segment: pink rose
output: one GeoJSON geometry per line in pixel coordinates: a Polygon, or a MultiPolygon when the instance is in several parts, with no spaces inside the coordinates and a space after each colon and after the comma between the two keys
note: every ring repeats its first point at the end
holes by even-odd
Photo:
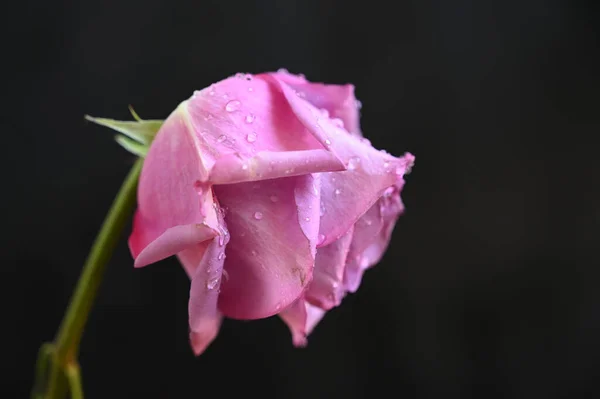
{"type": "Polygon", "coordinates": [[[389,242],[393,227],[403,208],[399,195],[404,182],[403,177],[415,159],[410,153],[398,158],[373,148],[360,132],[358,104],[352,85],[330,85],[309,82],[302,77],[280,72],[253,76],[238,74],[195,93],[169,116],[156,136],[148,152],[139,182],[137,210],[129,245],[138,268],[176,254],[191,280],[189,307],[190,339],[195,353],[200,355],[217,334],[223,316],[238,319],[258,319],[278,314],[291,328],[295,345],[304,345],[308,334],[328,309],[338,305],[346,293],[356,291],[364,271],[380,260],[389,242]]]}

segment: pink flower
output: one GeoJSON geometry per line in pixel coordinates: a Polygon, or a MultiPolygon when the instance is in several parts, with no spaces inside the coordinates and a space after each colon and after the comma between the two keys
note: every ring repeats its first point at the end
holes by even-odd
{"type": "Polygon", "coordinates": [[[389,242],[392,229],[403,208],[400,198],[404,175],[414,162],[411,154],[398,158],[373,148],[360,132],[358,104],[352,85],[329,85],[309,82],[302,77],[280,72],[253,76],[239,74],[196,92],[170,115],[156,136],[148,152],[139,182],[137,211],[129,244],[138,268],[173,255],[178,257],[191,280],[189,307],[190,339],[195,353],[200,355],[217,334],[223,316],[238,319],[258,319],[278,314],[290,327],[296,345],[304,345],[306,337],[328,309],[338,305],[346,293],[356,291],[364,271],[380,260],[389,242]]]}

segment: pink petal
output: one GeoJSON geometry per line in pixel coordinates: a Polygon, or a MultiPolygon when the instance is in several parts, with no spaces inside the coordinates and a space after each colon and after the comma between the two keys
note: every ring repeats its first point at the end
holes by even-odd
{"type": "Polygon", "coordinates": [[[334,85],[310,82],[303,78],[298,76],[280,72],[274,74],[279,80],[292,88],[300,98],[304,99],[317,108],[326,111],[331,119],[339,119],[338,124],[351,134],[362,137],[362,133],[360,127],[360,106],[354,94],[355,88],[353,84],[339,85],[334,85]]]}
{"type": "Polygon", "coordinates": [[[346,134],[344,130],[336,126],[327,118],[323,118],[318,110],[312,105],[296,96],[291,88],[284,83],[280,82],[282,90],[299,120],[309,129],[314,129],[313,134],[321,140],[325,141],[328,146],[338,157],[346,162],[348,170],[344,172],[330,173],[323,173],[321,180],[321,206],[323,210],[321,218],[320,233],[326,236],[325,241],[320,245],[327,245],[342,236],[383,194],[385,190],[392,186],[401,184],[403,175],[413,164],[414,158],[410,153],[401,158],[397,158],[377,150],[360,138],[346,134]]]}
{"type": "Polygon", "coordinates": [[[222,206],[227,210],[226,220],[231,236],[225,265],[229,278],[222,286],[219,308],[227,317],[239,319],[256,319],[270,316],[277,313],[299,297],[312,277],[319,213],[319,201],[318,182],[310,175],[306,175],[252,183],[215,186],[215,190],[222,206]]]}
{"type": "Polygon", "coordinates": [[[360,284],[364,271],[378,263],[383,256],[389,244],[394,227],[397,220],[404,210],[404,207],[400,198],[400,187],[395,186],[386,192],[382,198],[365,214],[357,224],[355,231],[355,237],[350,246],[348,261],[344,273],[344,285],[346,290],[350,292],[356,292],[360,284]],[[380,227],[378,233],[373,235],[373,231],[368,228],[375,226],[375,222],[370,226],[365,226],[364,220],[378,220],[377,225],[380,227]]]}
{"type": "Polygon", "coordinates": [[[210,186],[201,182],[209,175],[197,150],[197,141],[194,135],[189,133],[182,121],[180,111],[176,110],[166,122],[157,135],[146,157],[139,181],[138,192],[138,208],[129,242],[130,249],[135,259],[135,266],[140,267],[175,254],[189,246],[211,239],[225,228],[217,220],[216,206],[210,186]]]}
{"type": "Polygon", "coordinates": [[[221,324],[222,316],[217,307],[220,286],[223,273],[223,267],[227,242],[221,237],[216,237],[201,248],[190,248],[177,255],[187,270],[194,270],[191,283],[189,305],[190,342],[196,355],[201,354],[217,335],[221,324]]]}
{"type": "Polygon", "coordinates": [[[313,330],[326,313],[325,311],[310,304],[302,298],[299,298],[283,311],[279,313],[280,318],[287,324],[292,335],[293,344],[297,347],[304,347],[307,343],[307,337],[313,330]]]}
{"type": "Polygon", "coordinates": [[[318,249],[313,275],[313,279],[310,284],[305,295],[308,302],[322,309],[327,310],[339,305],[345,293],[343,287],[344,270],[349,248],[352,241],[354,228],[352,226],[341,238],[326,246],[318,249]]]}
{"type": "Polygon", "coordinates": [[[249,181],[327,171],[344,170],[344,165],[319,137],[314,135],[312,130],[306,128],[295,116],[277,84],[267,75],[260,75],[248,80],[237,77],[226,79],[196,93],[181,105],[186,127],[190,133],[196,137],[198,153],[202,154],[204,168],[211,173],[204,178],[215,184],[222,184],[249,181]]]}

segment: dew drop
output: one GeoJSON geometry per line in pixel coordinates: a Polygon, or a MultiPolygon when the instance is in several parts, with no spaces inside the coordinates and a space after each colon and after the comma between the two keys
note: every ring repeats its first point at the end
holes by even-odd
{"type": "Polygon", "coordinates": [[[224,259],[225,255],[223,252],[218,255],[218,260],[220,260],[224,259]]]}
{"type": "Polygon", "coordinates": [[[206,285],[207,289],[211,290],[215,288],[219,281],[219,277],[215,277],[207,280],[206,285]]]}
{"type": "Polygon", "coordinates": [[[245,76],[241,73],[236,73],[235,76],[236,78],[240,79],[244,77],[245,76]]]}
{"type": "Polygon", "coordinates": [[[326,139],[325,142],[326,145],[329,146],[331,145],[331,141],[328,139],[326,139]]]}
{"type": "Polygon", "coordinates": [[[384,191],[383,196],[386,197],[390,197],[394,191],[394,187],[389,187],[384,191]]]}
{"type": "Polygon", "coordinates": [[[251,253],[253,256],[256,256],[257,254],[256,250],[252,250],[251,253]]]}
{"type": "Polygon", "coordinates": [[[352,157],[348,160],[348,164],[347,166],[348,170],[355,170],[360,162],[360,158],[358,157],[352,157]]]}
{"type": "Polygon", "coordinates": [[[198,179],[194,184],[194,188],[197,192],[198,195],[202,195],[203,193],[202,184],[198,179]]]}
{"type": "Polygon", "coordinates": [[[333,118],[332,120],[333,124],[337,127],[342,128],[344,127],[344,123],[342,119],[338,118],[333,118]]]}
{"type": "Polygon", "coordinates": [[[258,211],[257,210],[254,214],[254,218],[257,220],[261,220],[263,217],[263,216],[262,212],[258,211]]]}
{"type": "Polygon", "coordinates": [[[210,96],[214,96],[215,92],[214,90],[210,90],[209,93],[210,96]]]}
{"type": "Polygon", "coordinates": [[[372,225],[372,223],[373,223],[371,219],[366,219],[365,222],[368,226],[372,225]]]}
{"type": "Polygon", "coordinates": [[[279,198],[275,195],[271,195],[270,198],[271,202],[275,203],[279,201],[279,198]]]}
{"type": "Polygon", "coordinates": [[[252,132],[247,134],[246,140],[251,143],[255,142],[257,138],[257,137],[256,133],[252,132]]]}
{"type": "Polygon", "coordinates": [[[395,169],[395,174],[399,176],[403,174],[403,168],[401,166],[397,166],[395,169]]]}
{"type": "Polygon", "coordinates": [[[248,169],[248,165],[246,164],[242,164],[242,170],[247,170],[248,169]]]}
{"type": "Polygon", "coordinates": [[[252,114],[248,114],[245,118],[245,122],[249,124],[253,123],[255,119],[255,116],[252,114]]]}
{"type": "Polygon", "coordinates": [[[223,143],[227,138],[228,137],[224,135],[220,135],[217,140],[218,143],[223,143]]]}
{"type": "Polygon", "coordinates": [[[231,101],[230,101],[226,104],[225,109],[228,112],[232,112],[236,111],[240,108],[241,104],[241,102],[237,100],[233,100],[231,101]]]}
{"type": "Polygon", "coordinates": [[[383,165],[384,167],[384,168],[388,169],[390,164],[390,163],[389,161],[385,161],[383,165]]]}
{"type": "Polygon", "coordinates": [[[250,81],[252,81],[253,77],[251,74],[245,74],[245,77],[244,75],[245,80],[250,81]]]}
{"type": "Polygon", "coordinates": [[[253,88],[252,87],[248,87],[248,91],[251,92],[253,92],[253,88]]]}
{"type": "Polygon", "coordinates": [[[280,68],[276,71],[279,73],[289,73],[289,71],[285,68],[280,68]]]}
{"type": "Polygon", "coordinates": [[[306,217],[303,219],[307,222],[311,221],[310,220],[310,217],[306,217]]]}
{"type": "Polygon", "coordinates": [[[341,194],[341,190],[339,189],[335,189],[334,193],[336,194],[334,195],[338,195],[341,194]]]}
{"type": "Polygon", "coordinates": [[[324,203],[321,203],[320,208],[320,216],[324,216],[326,212],[325,207],[323,204],[324,203]]]}
{"type": "Polygon", "coordinates": [[[361,138],[361,142],[370,146],[372,146],[372,145],[371,141],[367,138],[361,138]]]}
{"type": "Polygon", "coordinates": [[[306,96],[306,94],[305,93],[301,91],[297,91],[296,94],[299,98],[305,98],[306,96]]]}
{"type": "Polygon", "coordinates": [[[329,116],[329,111],[326,109],[322,108],[321,110],[320,108],[320,111],[323,117],[328,118],[329,116]]]}
{"type": "Polygon", "coordinates": [[[324,234],[319,234],[318,237],[317,245],[320,245],[325,241],[326,237],[324,234]]]}
{"type": "Polygon", "coordinates": [[[223,269],[222,272],[222,281],[224,282],[228,280],[229,278],[229,276],[227,270],[223,269]]]}
{"type": "Polygon", "coordinates": [[[360,110],[362,107],[362,103],[361,101],[357,99],[356,101],[355,99],[355,105],[358,110],[360,110]]]}

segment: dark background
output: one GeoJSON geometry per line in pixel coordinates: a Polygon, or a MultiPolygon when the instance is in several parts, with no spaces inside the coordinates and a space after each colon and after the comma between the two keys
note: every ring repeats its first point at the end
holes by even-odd
{"type": "Polygon", "coordinates": [[[187,341],[188,280],[174,259],[134,271],[124,238],[111,263],[82,343],[80,359],[87,398],[202,398],[238,394],[268,398],[358,398],[381,397],[424,398],[565,398],[600,397],[600,275],[599,248],[600,193],[597,137],[600,131],[599,5],[594,1],[515,1],[419,0],[384,3],[333,1],[91,1],[13,2],[3,16],[3,89],[2,144],[3,227],[1,258],[2,332],[1,397],[20,398],[29,395],[37,347],[54,335],[89,248],[112,199],[134,159],[114,142],[110,131],[83,122],[83,114],[129,120],[128,103],[144,118],[163,118],[194,91],[237,72],[257,72],[285,67],[318,82],[354,83],[363,106],[362,129],[375,145],[397,155],[410,150],[418,159],[402,195],[408,209],[396,227],[391,247],[380,265],[366,274],[361,289],[328,315],[311,336],[307,349],[293,349],[287,328],[276,318],[250,322],[226,321],[218,338],[202,357],[194,358],[187,341]]]}

